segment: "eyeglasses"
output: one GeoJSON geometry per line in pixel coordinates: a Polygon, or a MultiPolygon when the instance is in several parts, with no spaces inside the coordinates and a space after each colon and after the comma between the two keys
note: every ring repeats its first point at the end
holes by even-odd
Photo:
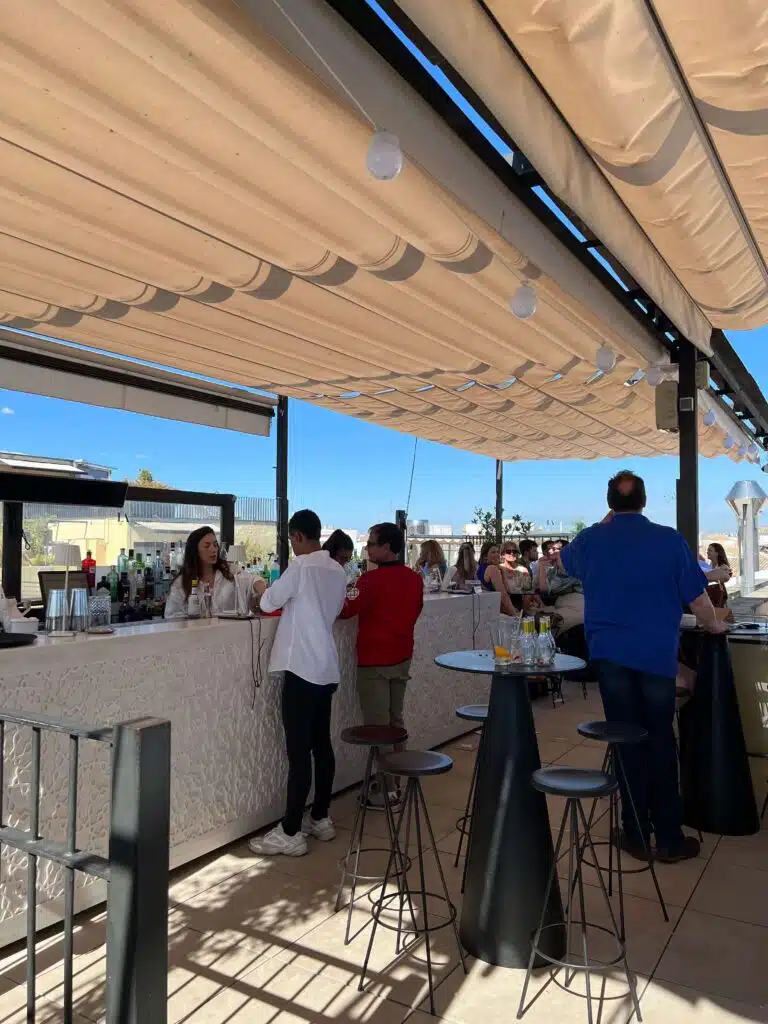
{"type": "Polygon", "coordinates": [[[519,551],[513,547],[509,549],[505,549],[502,553],[504,556],[511,555],[515,555],[515,556],[519,555],[519,551]]]}

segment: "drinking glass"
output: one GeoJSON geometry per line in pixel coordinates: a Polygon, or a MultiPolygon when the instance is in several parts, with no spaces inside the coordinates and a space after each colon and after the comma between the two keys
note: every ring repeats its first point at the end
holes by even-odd
{"type": "Polygon", "coordinates": [[[89,627],[89,598],[87,588],[74,588],[69,592],[70,629],[76,632],[86,632],[89,627]]]}
{"type": "Polygon", "coordinates": [[[69,612],[66,598],[68,593],[61,589],[54,589],[49,592],[47,601],[45,626],[46,632],[53,634],[62,633],[69,630],[69,612]]]}
{"type": "Polygon", "coordinates": [[[517,616],[500,615],[498,621],[495,639],[494,652],[495,667],[502,668],[508,667],[513,663],[517,646],[520,620],[517,616]]]}
{"type": "Polygon", "coordinates": [[[95,595],[89,598],[88,607],[90,623],[90,627],[101,627],[110,625],[111,613],[111,597],[102,595],[95,595]]]}
{"type": "Polygon", "coordinates": [[[240,572],[235,577],[235,594],[236,604],[235,611],[238,616],[247,616],[250,611],[250,601],[252,590],[254,577],[250,574],[246,572],[240,572]]]}

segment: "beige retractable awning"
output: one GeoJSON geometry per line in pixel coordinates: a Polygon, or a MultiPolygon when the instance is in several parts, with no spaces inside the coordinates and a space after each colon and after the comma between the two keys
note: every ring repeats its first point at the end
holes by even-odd
{"type": "Polygon", "coordinates": [[[757,0],[633,0],[493,0],[446,3],[441,0],[397,0],[403,10],[464,77],[530,159],[554,193],[571,207],[642,284],[655,249],[712,325],[733,329],[749,329],[768,324],[768,189],[768,84],[764,54],[768,29],[768,8],[757,0]],[[638,225],[646,239],[638,245],[638,225]]]}
{"type": "MultiPolygon", "coordinates": [[[[410,156],[400,177],[386,184],[369,177],[364,164],[372,128],[353,103],[322,82],[232,1],[206,0],[7,0],[0,28],[0,323],[299,398],[419,436],[503,459],[622,457],[677,452],[676,438],[655,429],[654,393],[638,372],[664,353],[596,282],[589,294],[559,243],[525,236],[525,220],[454,138],[455,168],[464,168],[477,204],[410,156]],[[535,281],[539,308],[528,321],[510,314],[508,301],[524,280],[535,281]],[[607,377],[595,372],[597,347],[608,346],[619,358],[617,369],[607,377]]],[[[708,342],[699,313],[660,260],[645,274],[674,299],[673,307],[704,348],[708,342]]],[[[407,107],[415,141],[446,130],[413,93],[407,107]]],[[[701,425],[701,452],[721,455],[728,424],[701,425]]],[[[372,60],[369,87],[375,89],[386,68],[372,60]]]]}

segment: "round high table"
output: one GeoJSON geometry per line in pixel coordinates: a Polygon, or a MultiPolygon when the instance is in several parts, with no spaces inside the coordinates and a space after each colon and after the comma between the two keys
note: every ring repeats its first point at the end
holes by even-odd
{"type": "MultiPolygon", "coordinates": [[[[492,674],[488,716],[483,727],[478,754],[477,781],[470,829],[460,933],[462,944],[469,953],[488,964],[513,968],[528,968],[532,938],[541,917],[554,852],[545,796],[532,787],[531,776],[541,765],[533,715],[528,692],[528,677],[563,675],[583,669],[586,664],[578,658],[558,654],[552,667],[514,665],[504,669],[496,669],[493,652],[468,650],[443,654],[435,658],[436,665],[456,671],[492,674]]],[[[542,949],[556,960],[565,954],[565,929],[551,928],[542,933],[542,949]]],[[[545,924],[556,924],[564,921],[559,887],[552,886],[546,911],[545,924]]],[[[547,966],[542,958],[536,966],[547,966]]]]}

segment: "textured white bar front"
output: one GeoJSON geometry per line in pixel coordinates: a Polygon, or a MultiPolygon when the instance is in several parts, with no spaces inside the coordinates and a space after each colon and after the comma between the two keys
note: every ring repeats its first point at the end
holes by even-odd
{"type": "MultiPolygon", "coordinates": [[[[242,621],[204,620],[125,626],[110,636],[55,640],[40,638],[34,647],[1,651],[0,707],[96,725],[108,725],[147,714],[172,722],[171,861],[175,868],[276,820],[283,812],[286,767],[279,705],[280,679],[266,674],[277,618],[242,621]],[[251,657],[261,686],[254,686],[251,657]]],[[[466,731],[466,725],[454,716],[457,705],[487,701],[490,677],[451,672],[434,666],[434,656],[453,649],[487,648],[498,608],[498,595],[458,596],[443,594],[428,598],[416,631],[416,649],[405,708],[411,747],[430,748],[466,731]]],[[[106,855],[109,813],[109,747],[105,744],[83,742],[80,753],[77,847],[106,855]]],[[[332,730],[337,759],[336,790],[340,790],[362,779],[364,751],[339,742],[341,729],[360,721],[356,689],[355,620],[334,626],[343,677],[334,700],[332,730]]],[[[42,734],[41,820],[43,838],[65,841],[68,737],[42,734]]],[[[5,743],[7,791],[4,812],[7,823],[25,829],[29,799],[31,731],[8,726],[5,743]]],[[[0,892],[0,946],[23,937],[27,863],[23,855],[4,848],[0,892]]],[[[41,860],[39,869],[38,928],[62,919],[63,871],[41,860]]],[[[104,899],[104,883],[79,879],[77,908],[95,905],[104,899]]]]}

